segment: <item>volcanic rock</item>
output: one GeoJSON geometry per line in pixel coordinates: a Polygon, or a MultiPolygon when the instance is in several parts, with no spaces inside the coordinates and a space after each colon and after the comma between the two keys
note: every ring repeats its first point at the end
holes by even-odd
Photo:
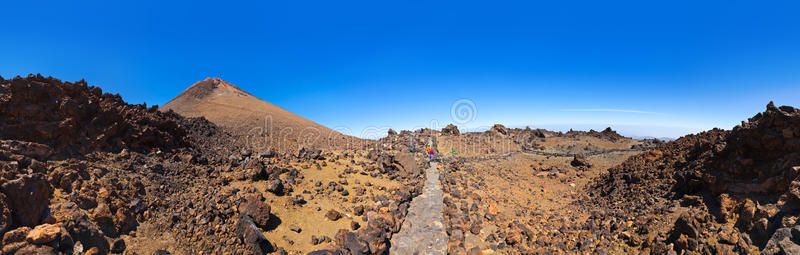
{"type": "Polygon", "coordinates": [[[257,226],[262,227],[267,227],[270,217],[270,213],[271,209],[269,205],[263,202],[260,195],[251,195],[246,198],[246,200],[238,205],[238,210],[240,214],[249,216],[247,220],[254,222],[257,226]]]}
{"type": "Polygon", "coordinates": [[[318,148],[313,148],[303,147],[296,152],[296,157],[304,159],[309,159],[324,160],[324,158],[322,155],[322,149],[318,148]]]}
{"type": "Polygon", "coordinates": [[[40,173],[22,175],[16,179],[3,183],[1,187],[3,193],[10,199],[14,223],[22,226],[35,226],[40,222],[49,202],[49,197],[51,193],[51,189],[44,175],[40,173]]]}
{"type": "Polygon", "coordinates": [[[274,179],[269,181],[267,185],[266,190],[267,191],[277,195],[282,195],[283,193],[283,184],[281,180],[279,179],[274,179]]]}
{"type": "Polygon", "coordinates": [[[504,126],[500,124],[494,124],[489,131],[492,132],[494,132],[503,135],[508,135],[509,133],[509,129],[504,126]]]}
{"type": "Polygon", "coordinates": [[[125,240],[120,238],[120,239],[115,240],[112,245],[110,251],[113,253],[122,253],[126,250],[127,246],[125,242],[125,240]]]}
{"type": "Polygon", "coordinates": [[[457,126],[453,125],[454,124],[450,124],[441,130],[442,135],[459,135],[460,133],[457,126]]]}
{"type": "Polygon", "coordinates": [[[591,167],[591,166],[590,162],[589,164],[584,154],[580,153],[579,153],[575,155],[574,154],[573,160],[569,163],[573,166],[577,167],[582,166],[591,167]]]}
{"type": "Polygon", "coordinates": [[[52,224],[43,224],[37,226],[28,232],[26,239],[29,242],[35,244],[42,244],[50,242],[59,238],[62,233],[62,229],[60,225],[52,224]]]}
{"type": "Polygon", "coordinates": [[[3,236],[2,240],[2,244],[7,244],[25,241],[26,238],[31,228],[27,227],[20,227],[13,230],[6,232],[3,236]]]}
{"type": "Polygon", "coordinates": [[[272,247],[269,242],[258,227],[257,227],[250,216],[246,215],[240,215],[237,221],[236,232],[239,236],[248,246],[251,252],[255,254],[265,254],[271,252],[273,248],[272,247]]]}
{"type": "MultiPolygon", "coordinates": [[[[682,214],[675,223],[666,241],[674,245],[676,251],[687,250],[691,251],[710,246],[718,247],[720,252],[732,249],[740,252],[751,249],[751,245],[766,252],[767,244],[772,243],[769,250],[779,250],[783,247],[792,248],[782,234],[776,237],[776,229],[795,225],[797,213],[800,209],[800,182],[795,183],[800,174],[800,168],[794,168],[800,161],[800,137],[794,135],[800,132],[800,110],[787,106],[777,107],[770,102],[764,112],[758,114],[729,131],[717,129],[686,136],[635,156],[612,168],[593,185],[600,205],[606,204],[611,208],[640,207],[636,209],[622,209],[620,213],[659,214],[668,208],[671,204],[656,201],[672,200],[694,208],[690,214],[682,214]],[[733,229],[718,232],[717,222],[726,222],[737,219],[733,229]],[[720,245],[711,242],[700,235],[707,232],[712,233],[719,232],[720,245]],[[779,246],[781,242],[788,245],[779,246]]],[[[604,131],[606,136],[614,136],[610,131],[604,131]]]]}
{"type": "Polygon", "coordinates": [[[762,254],[800,254],[800,226],[795,226],[791,228],[781,228],[775,231],[775,232],[769,240],[765,248],[762,252],[762,254]]]}
{"type": "Polygon", "coordinates": [[[6,233],[5,231],[9,230],[13,223],[13,217],[10,204],[5,194],[0,193],[0,234],[6,233]]]}
{"type": "Polygon", "coordinates": [[[341,218],[341,213],[333,209],[330,209],[325,215],[326,218],[332,221],[336,221],[341,218]]]}
{"type": "MultiPolygon", "coordinates": [[[[166,151],[187,144],[184,138],[187,132],[174,120],[182,118],[174,114],[157,113],[140,106],[126,104],[119,95],[103,94],[100,88],[89,86],[82,80],[75,83],[63,82],[55,78],[38,75],[31,75],[24,78],[18,77],[0,82],[0,86],[6,96],[0,98],[0,139],[11,139],[48,145],[61,155],[77,155],[95,151],[119,151],[126,148],[142,152],[149,151],[154,148],[166,151]]],[[[49,154],[46,148],[35,145],[25,148],[27,154],[42,159],[49,154]]]]}
{"type": "Polygon", "coordinates": [[[109,244],[103,234],[84,212],[79,209],[77,205],[71,202],[64,202],[51,207],[51,215],[56,221],[61,223],[63,227],[67,230],[74,241],[79,242],[87,249],[94,248],[101,252],[107,252],[109,249],[109,244]]]}
{"type": "Polygon", "coordinates": [[[334,238],[337,246],[345,248],[351,254],[368,254],[370,251],[367,243],[359,239],[357,234],[353,232],[350,232],[344,229],[340,229],[336,234],[334,238]]]}

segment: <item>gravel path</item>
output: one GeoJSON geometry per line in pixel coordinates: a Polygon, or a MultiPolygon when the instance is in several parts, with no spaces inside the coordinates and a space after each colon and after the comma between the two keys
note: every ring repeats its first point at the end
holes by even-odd
{"type": "Polygon", "coordinates": [[[391,245],[390,254],[417,254],[421,255],[426,254],[437,255],[442,254],[446,254],[448,237],[444,228],[442,212],[443,210],[443,194],[439,179],[439,171],[435,162],[430,168],[426,170],[426,178],[423,193],[417,197],[411,202],[408,213],[399,233],[395,234],[391,241],[391,245]]]}

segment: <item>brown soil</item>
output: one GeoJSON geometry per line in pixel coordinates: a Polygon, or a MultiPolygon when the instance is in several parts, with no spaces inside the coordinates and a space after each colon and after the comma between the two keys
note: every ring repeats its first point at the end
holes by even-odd
{"type": "Polygon", "coordinates": [[[579,222],[585,222],[590,216],[589,212],[574,202],[584,197],[584,187],[595,177],[600,176],[617,163],[639,152],[635,151],[613,151],[617,149],[628,149],[643,142],[627,138],[621,138],[614,141],[586,134],[565,136],[555,133],[547,138],[535,137],[539,149],[514,153],[512,148],[522,149],[523,144],[513,141],[528,141],[531,136],[535,136],[535,130],[509,130],[509,135],[499,137],[494,133],[473,134],[467,133],[465,137],[441,136],[439,144],[459,144],[463,146],[477,145],[484,153],[458,153],[454,156],[445,156],[449,164],[442,181],[445,188],[445,217],[449,226],[450,242],[449,253],[454,254],[465,253],[469,250],[505,254],[579,251],[583,241],[594,232],[581,230],[579,222]],[[594,151],[598,154],[586,158],[591,167],[574,167],[571,163],[575,157],[568,155],[594,151]]]}
{"type": "MultiPolygon", "coordinates": [[[[380,175],[376,177],[360,174],[364,169],[360,166],[350,164],[350,158],[335,160],[318,169],[310,166],[306,163],[292,165],[303,173],[304,181],[294,187],[293,192],[280,196],[266,191],[267,181],[239,181],[233,182],[227,187],[243,189],[251,187],[261,192],[268,203],[272,205],[272,214],[280,220],[280,224],[264,233],[268,240],[273,240],[277,247],[285,247],[290,254],[304,254],[316,250],[335,247],[330,243],[312,244],[312,236],[333,238],[339,229],[350,229],[352,221],[363,225],[367,223],[364,215],[354,215],[354,208],[358,205],[369,207],[374,205],[374,201],[367,198],[378,196],[391,196],[390,190],[402,188],[403,184],[398,180],[389,180],[380,175]],[[341,184],[340,181],[346,181],[342,188],[348,191],[349,195],[343,196],[341,192],[334,191],[328,192],[324,190],[320,192],[315,191],[317,181],[321,182],[323,187],[328,186],[330,181],[341,184]],[[341,219],[334,221],[326,219],[325,214],[330,210],[336,210],[343,215],[341,219]],[[290,199],[298,195],[304,196],[308,203],[302,206],[295,206],[290,199]],[[295,225],[301,228],[300,234],[289,229],[290,225],[295,225]],[[365,188],[365,195],[357,195],[356,188],[365,188]],[[347,167],[353,167],[355,172],[343,171],[347,167]]],[[[365,161],[363,157],[353,157],[352,159],[361,162],[365,161]]]]}

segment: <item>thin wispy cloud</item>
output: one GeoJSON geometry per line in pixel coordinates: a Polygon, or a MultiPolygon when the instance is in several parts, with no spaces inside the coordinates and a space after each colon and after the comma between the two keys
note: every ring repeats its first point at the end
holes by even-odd
{"type": "Polygon", "coordinates": [[[559,111],[572,112],[613,112],[628,113],[649,114],[658,114],[655,112],[636,110],[620,109],[598,108],[589,108],[587,109],[562,109],[559,111]]]}

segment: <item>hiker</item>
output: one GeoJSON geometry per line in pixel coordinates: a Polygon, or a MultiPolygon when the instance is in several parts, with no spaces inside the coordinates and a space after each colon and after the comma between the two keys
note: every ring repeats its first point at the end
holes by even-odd
{"type": "Polygon", "coordinates": [[[434,150],[433,150],[428,147],[428,151],[429,157],[430,162],[432,162],[434,158],[434,150]]]}

